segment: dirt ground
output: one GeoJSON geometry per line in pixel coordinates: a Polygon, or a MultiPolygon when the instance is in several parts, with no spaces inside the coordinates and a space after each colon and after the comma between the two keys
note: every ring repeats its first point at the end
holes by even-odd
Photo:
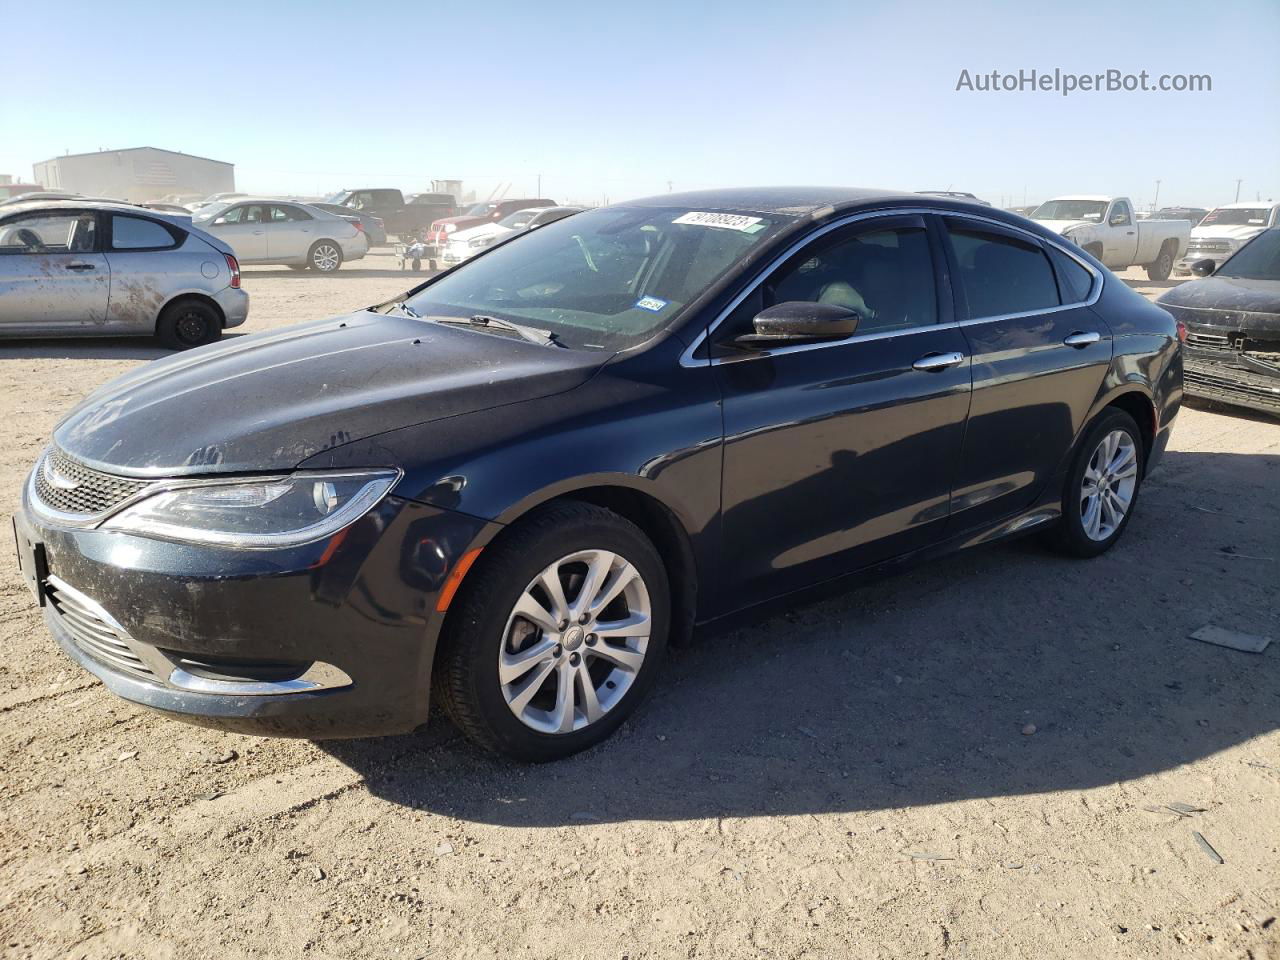
{"type": "MultiPolygon", "coordinates": [[[[1124,542],[1097,561],[1067,561],[1024,541],[977,550],[714,637],[670,657],[653,697],[612,742],[561,764],[527,768],[480,755],[440,720],[411,737],[331,743],[252,739],[184,725],[121,702],[60,654],[45,631],[8,548],[0,550],[0,948],[3,958],[631,958],[1280,958],[1280,423],[1229,409],[1183,409],[1162,468],[1150,479],[1124,542]],[[1188,638],[1205,623],[1277,639],[1262,656],[1235,652],[1188,638]],[[1226,862],[1218,863],[1199,845],[1197,831],[1226,862]],[[1181,816],[1165,803],[1199,808],[1181,816]]],[[[0,509],[16,506],[22,479],[61,415],[86,391],[161,351],[144,342],[0,343],[0,509]]],[[[410,284],[384,252],[327,277],[249,268],[244,281],[253,298],[245,333],[364,307],[410,284]]]]}

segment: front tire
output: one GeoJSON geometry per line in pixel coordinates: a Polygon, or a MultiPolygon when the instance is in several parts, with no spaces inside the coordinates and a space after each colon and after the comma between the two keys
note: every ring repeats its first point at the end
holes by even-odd
{"type": "Polygon", "coordinates": [[[343,261],[343,256],[341,248],[336,242],[328,240],[322,240],[314,243],[308,254],[307,263],[310,269],[323,273],[332,273],[339,269],[343,261]]]}
{"type": "Polygon", "coordinates": [[[1157,260],[1145,267],[1148,278],[1152,281],[1163,281],[1168,279],[1172,272],[1174,264],[1174,257],[1173,250],[1166,244],[1162,249],[1157,260]]]}
{"type": "Polygon", "coordinates": [[[469,575],[446,620],[435,667],[435,688],[445,711],[466,736],[483,747],[522,761],[543,762],[563,758],[601,742],[616,730],[634,710],[652,685],[666,646],[670,611],[669,588],[664,565],[654,546],[637,526],[608,510],[586,503],[564,502],[543,509],[512,527],[486,551],[469,575]]]}
{"type": "Polygon", "coordinates": [[[1122,536],[1135,510],[1145,467],[1145,452],[1140,432],[1134,419],[1121,409],[1109,408],[1098,417],[1082,439],[1067,477],[1062,504],[1062,518],[1050,534],[1050,543],[1061,552],[1083,558],[1094,557],[1110,549],[1122,536]]]}
{"type": "Polygon", "coordinates": [[[188,299],[177,301],[166,306],[157,321],[156,334],[163,346],[173,350],[185,350],[217,341],[222,335],[222,317],[215,308],[199,300],[188,299]]]}

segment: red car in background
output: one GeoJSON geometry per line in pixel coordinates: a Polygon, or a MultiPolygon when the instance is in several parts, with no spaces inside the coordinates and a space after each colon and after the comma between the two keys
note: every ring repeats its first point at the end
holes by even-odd
{"type": "Polygon", "coordinates": [[[432,222],[425,238],[431,256],[435,257],[447,242],[449,234],[490,222],[496,222],[517,211],[530,208],[551,207],[559,205],[553,200],[543,199],[508,199],[476,203],[467,210],[465,214],[439,219],[432,222]]]}

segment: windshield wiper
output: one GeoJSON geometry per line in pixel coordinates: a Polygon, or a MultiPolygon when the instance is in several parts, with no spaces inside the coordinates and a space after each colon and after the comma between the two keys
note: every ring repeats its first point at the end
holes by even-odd
{"type": "Polygon", "coordinates": [[[400,301],[392,305],[392,309],[399,309],[402,313],[411,318],[417,319],[421,316],[403,301],[400,301]]]}
{"type": "Polygon", "coordinates": [[[433,319],[440,323],[487,327],[514,332],[528,341],[550,346],[564,346],[558,342],[555,334],[548,330],[517,324],[501,318],[488,315],[478,314],[470,317],[439,316],[433,319]]]}

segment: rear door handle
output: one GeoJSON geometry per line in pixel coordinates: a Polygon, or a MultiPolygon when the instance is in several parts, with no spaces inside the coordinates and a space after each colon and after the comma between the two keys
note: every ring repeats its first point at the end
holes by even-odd
{"type": "Polygon", "coordinates": [[[958,352],[936,353],[927,355],[914,362],[912,366],[915,370],[935,372],[952,367],[961,363],[964,359],[964,355],[958,352]]]}
{"type": "Polygon", "coordinates": [[[96,268],[94,264],[81,261],[73,261],[65,265],[65,269],[75,271],[95,270],[96,268]]]}
{"type": "Polygon", "coordinates": [[[1098,332],[1081,332],[1077,331],[1067,336],[1063,342],[1065,345],[1077,348],[1082,348],[1100,341],[1101,337],[1098,332]]]}

